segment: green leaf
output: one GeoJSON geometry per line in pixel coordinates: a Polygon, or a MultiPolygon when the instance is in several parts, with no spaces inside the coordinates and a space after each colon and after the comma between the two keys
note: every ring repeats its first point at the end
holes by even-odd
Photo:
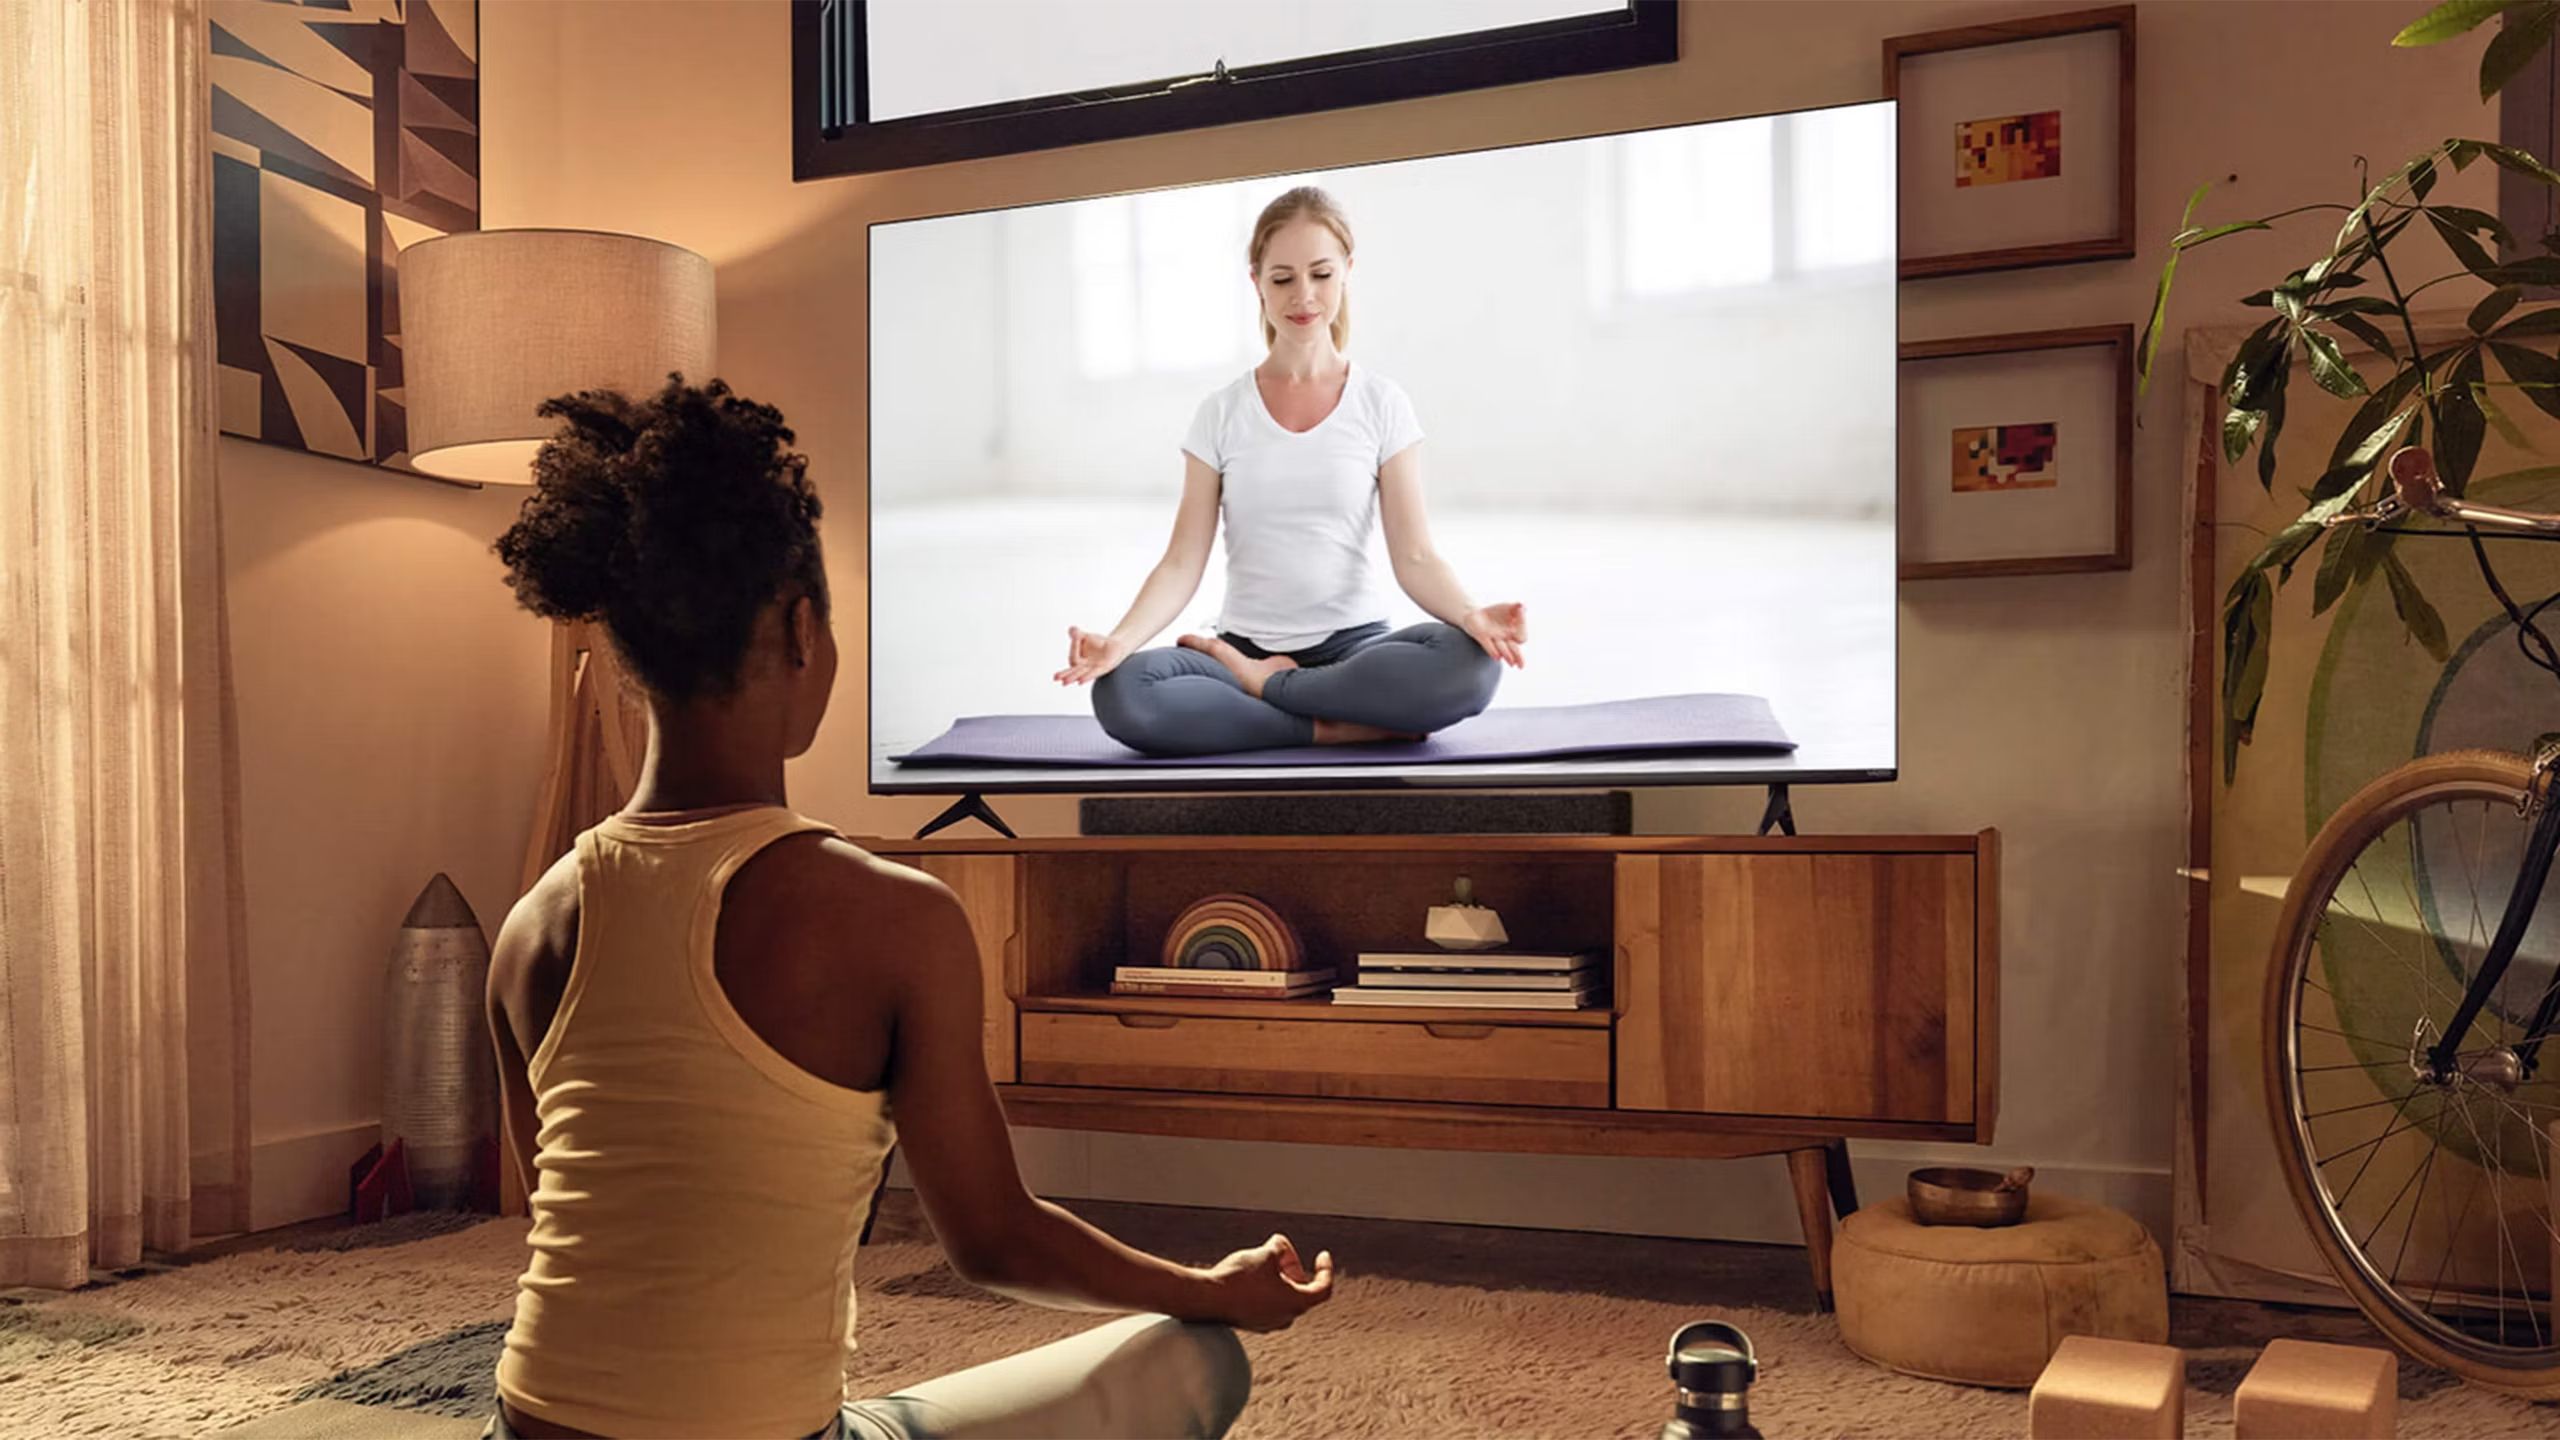
{"type": "Polygon", "coordinates": [[[2434,45],[2466,33],[2510,7],[2517,0],[2445,0],[2408,25],[2394,37],[2392,44],[2400,48],[2434,45]]]}
{"type": "Polygon", "coordinates": [[[2480,152],[2502,168],[2547,185],[2560,185],[2560,172],[2556,172],[2528,152],[2513,147],[2474,141],[2480,152]]]}
{"type": "Polygon", "coordinates": [[[2237,750],[2249,740],[2264,690],[2268,666],[2267,649],[2273,622],[2273,587],[2262,570],[2252,569],[2234,581],[2224,609],[2223,742],[2224,778],[2228,784],[2236,767],[2237,750]]]}
{"type": "Polygon", "coordinates": [[[2368,385],[2345,359],[2336,341],[2319,331],[2306,327],[2297,332],[2310,359],[2313,378],[2325,390],[2342,398],[2351,398],[2368,392],[2368,385]]]}
{"type": "Polygon", "coordinates": [[[2340,314],[2330,317],[2331,322],[2356,338],[2372,351],[2397,363],[2397,352],[2387,334],[2369,320],[2354,314],[2340,314]]]}
{"type": "Polygon", "coordinates": [[[2495,215],[2470,207],[2440,204],[2429,207],[2432,214],[2451,222],[2470,233],[2488,235],[2505,245],[2516,245],[2516,237],[2506,224],[2495,215]]]}
{"type": "Polygon", "coordinates": [[[2560,305],[2528,312],[2510,321],[2496,333],[2496,339],[2513,339],[2541,335],[2560,334],[2560,305]]]}
{"type": "Polygon", "coordinates": [[[2528,401],[2548,415],[2560,419],[2560,360],[2522,346],[2491,340],[2487,347],[2508,375],[2517,382],[2528,401]]]}
{"type": "Polygon", "coordinates": [[[2298,518],[2277,533],[2252,560],[2248,568],[2253,572],[2277,567],[2288,579],[2293,566],[2307,548],[2326,532],[2326,527],[2314,520],[2298,518]]]}
{"type": "Polygon", "coordinates": [[[2263,399],[2264,423],[2259,437],[2258,472],[2263,490],[2271,490],[2276,463],[2277,443],[2286,419],[2286,383],[2290,369],[2277,372],[2263,399]]]}
{"type": "Polygon", "coordinates": [[[2437,211],[2430,209],[2425,213],[2440,237],[2459,263],[2476,275],[2499,268],[2499,262],[2470,234],[2440,216],[2437,211]]]}
{"type": "MultiPolygon", "coordinates": [[[[2456,146],[2468,146],[2484,154],[2493,148],[2481,141],[2446,141],[2409,161],[2367,192],[2344,220],[2331,248],[2332,255],[2326,260],[2317,263],[2307,271],[2316,278],[2339,266],[2346,254],[2362,232],[2373,207],[2384,200],[2401,185],[2423,170],[2431,182],[2434,163],[2439,159],[2453,153],[2456,146]]],[[[2402,223],[2412,216],[2401,216],[2402,223]]]]}
{"type": "Polygon", "coordinates": [[[2360,465],[2369,468],[2383,446],[2387,446],[2407,422],[2415,407],[2403,407],[2418,385],[2418,372],[2413,368],[2404,368],[2363,404],[2341,432],[2329,458],[2327,469],[2331,472],[2360,465]]]}
{"type": "Polygon", "coordinates": [[[2480,73],[2480,97],[2484,103],[2492,98],[2545,48],[2553,33],[2555,20],[2560,20],[2560,4],[2540,3],[2513,8],[2483,54],[2480,73]]]}
{"type": "Polygon", "coordinates": [[[2265,411],[2245,411],[2236,409],[2228,412],[2222,424],[2222,440],[2224,456],[2227,463],[2236,463],[2256,438],[2266,418],[2265,411]]]}
{"type": "Polygon", "coordinates": [[[2529,451],[2534,448],[2530,440],[2501,409],[2494,404],[2485,384],[2475,383],[2469,387],[2469,398],[2493,430],[2510,445],[2518,449],[2529,451]]]}
{"type": "Polygon", "coordinates": [[[2290,363],[2290,340],[2284,318],[2268,320],[2243,340],[2221,377],[2220,393],[2231,408],[2258,409],[2270,374],[2283,371],[2290,363]]]}
{"type": "MultiPolygon", "coordinates": [[[[2164,325],[2168,300],[2182,247],[2173,244],[2158,279],[2152,309],[2137,347],[2137,397],[2146,392],[2164,325]]],[[[2180,223],[2181,232],[2189,229],[2196,207],[2214,183],[2208,180],[2195,188],[2186,204],[2180,223]]]]}
{"type": "Polygon", "coordinates": [[[2483,280],[2494,285],[2512,284],[2534,286],[2560,285],[2560,255],[2543,255],[2474,269],[2473,273],[2483,280]]]}
{"type": "Polygon", "coordinates": [[[2522,295],[2521,287],[2505,286],[2493,291],[2476,305],[2465,320],[2468,327],[2474,334],[2486,334],[2493,325],[2520,302],[2522,295]]]}
{"type": "Polygon", "coordinates": [[[2439,392],[2436,409],[2439,431],[2435,447],[2435,459],[2444,490],[2455,497],[2464,494],[2485,437],[2486,419],[2474,400],[2475,388],[2484,377],[2485,359],[2476,345],[2468,347],[2448,374],[2446,387],[2439,392]]]}
{"type": "Polygon", "coordinates": [[[2378,549],[2370,543],[2368,532],[2361,525],[2348,525],[2332,529],[2315,577],[2311,613],[2316,616],[2325,612],[2368,572],[2372,563],[2369,553],[2378,549]]]}
{"type": "Polygon", "coordinates": [[[2172,238],[2171,245],[2177,249],[2189,249],[2235,233],[2254,230],[2273,230],[2273,225],[2265,220],[2246,220],[2212,227],[2183,230],[2172,238]]]}
{"type": "Polygon", "coordinates": [[[2420,591],[2415,581],[2395,554],[2385,554],[2382,563],[2396,611],[2412,635],[2428,653],[2440,663],[2447,661],[2450,654],[2444,624],[2438,612],[2420,591]]]}

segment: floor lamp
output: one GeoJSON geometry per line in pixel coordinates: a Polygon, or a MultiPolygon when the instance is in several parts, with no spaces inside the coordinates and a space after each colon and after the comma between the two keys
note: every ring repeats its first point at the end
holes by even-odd
{"type": "MultiPolygon", "coordinates": [[[[607,387],[637,397],[654,393],[673,372],[699,383],[713,375],[716,332],[713,269],[708,259],[677,246],[629,235],[577,230],[507,229],[455,233],[411,245],[400,254],[398,306],[413,468],[440,478],[486,485],[531,485],[533,456],[555,427],[536,410],[547,397],[607,387]]],[[[529,889],[582,831],[621,807],[635,787],[646,735],[646,711],[597,622],[552,627],[547,754],[518,891],[529,889]]],[[[521,1213],[524,1201],[510,1163],[500,1163],[502,1213],[521,1213]]]]}

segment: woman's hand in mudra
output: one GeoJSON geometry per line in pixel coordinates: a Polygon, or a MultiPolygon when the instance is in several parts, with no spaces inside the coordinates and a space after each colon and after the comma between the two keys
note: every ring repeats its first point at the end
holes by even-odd
{"type": "Polygon", "coordinates": [[[1526,641],[1525,607],[1518,601],[1480,606],[1467,612],[1460,627],[1490,655],[1516,668],[1524,667],[1522,648],[1526,641]]]}
{"type": "Polygon", "coordinates": [[[1108,635],[1084,631],[1071,625],[1068,631],[1070,642],[1068,664],[1052,677],[1062,684],[1083,684],[1109,673],[1131,653],[1133,648],[1129,643],[1108,635]]]}

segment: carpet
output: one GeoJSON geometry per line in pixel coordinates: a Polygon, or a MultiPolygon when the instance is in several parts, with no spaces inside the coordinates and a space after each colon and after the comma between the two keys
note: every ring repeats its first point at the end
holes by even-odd
{"type": "MultiPolygon", "coordinates": [[[[1343,1266],[1337,1296],[1284,1334],[1247,1336],[1255,1391],[1236,1437],[1653,1437],[1671,1410],[1661,1348],[1680,1323],[1714,1315],[1742,1325],[1764,1360],[1751,1408],[1764,1433],[1803,1436],[2022,1435],[2025,1396],[1899,1377],[1856,1360],[1810,1303],[1800,1253],[1789,1249],[1322,1217],[1272,1217],[1079,1203],[1074,1207],[1127,1238],[1194,1262],[1283,1226],[1302,1244],[1333,1247],[1343,1266]]],[[[523,1251],[524,1221],[493,1220],[382,1242],[380,1227],[358,1227],[332,1248],[251,1251],[54,1296],[25,1290],[0,1295],[0,1435],[195,1436],[254,1421],[243,1437],[397,1435],[476,1434],[523,1251]]],[[[878,1242],[862,1251],[860,1348],[848,1362],[849,1385],[873,1394],[1075,1333],[1098,1318],[1015,1303],[964,1284],[945,1267],[903,1192],[893,1192],[878,1242]]],[[[2276,1333],[2357,1340],[2357,1317],[2182,1300],[2174,1338],[2190,1350],[2189,1436],[2228,1436],[2230,1395],[2259,1345],[2276,1333]]],[[[2403,1438],[2552,1433],[2560,1411],[2496,1397],[2403,1362],[2403,1438]]]]}
{"type": "Polygon", "coordinates": [[[1782,754],[1796,749],[1762,697],[1736,694],[1690,694],[1566,706],[1495,708],[1418,741],[1349,745],[1315,745],[1173,757],[1146,756],[1112,739],[1090,715],[977,716],[960,718],[951,728],[912,751],[888,758],[906,767],[996,763],[1053,766],[1227,767],[1286,765],[1400,765],[1451,764],[1596,755],[1742,751],[1782,754]]]}

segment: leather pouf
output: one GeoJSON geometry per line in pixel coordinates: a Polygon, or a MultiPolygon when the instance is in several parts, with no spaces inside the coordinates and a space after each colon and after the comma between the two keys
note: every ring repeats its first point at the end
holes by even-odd
{"type": "Polygon", "coordinates": [[[1895,1198],[1862,1208],[1844,1220],[1834,1245],[1833,1262],[1836,1314],[1844,1342],[1863,1358],[1890,1369],[1928,1378],[1999,1387],[2031,1387],[2064,1337],[2075,1334],[2159,1344],[2167,1339],[2167,1297],[2162,1254],[2146,1230],[2129,1216],[2105,1206],[2037,1192],[2020,1224],[1995,1228],[1924,1225],[1913,1219],[1907,1199],[1895,1198]]]}

